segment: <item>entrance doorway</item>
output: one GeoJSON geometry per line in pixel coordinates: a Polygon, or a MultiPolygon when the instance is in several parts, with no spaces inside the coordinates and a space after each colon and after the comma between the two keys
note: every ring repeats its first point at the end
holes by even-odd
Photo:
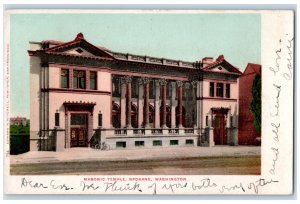
{"type": "Polygon", "coordinates": [[[218,110],[213,110],[214,118],[213,122],[214,134],[214,140],[216,145],[227,145],[227,134],[226,123],[226,119],[225,115],[227,114],[228,110],[229,109],[216,109],[218,110]]]}
{"type": "Polygon", "coordinates": [[[71,148],[74,147],[88,147],[88,133],[87,128],[88,118],[88,114],[79,114],[75,113],[77,114],[71,114],[71,145],[70,143],[71,148]]]}

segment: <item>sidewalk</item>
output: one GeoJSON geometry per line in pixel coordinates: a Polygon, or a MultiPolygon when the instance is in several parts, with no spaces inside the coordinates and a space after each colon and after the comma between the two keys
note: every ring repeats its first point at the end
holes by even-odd
{"type": "Polygon", "coordinates": [[[111,150],[105,151],[97,150],[89,148],[77,148],[67,149],[63,152],[37,151],[28,152],[23,154],[17,155],[11,155],[10,160],[11,164],[41,163],[73,162],[88,161],[103,161],[146,160],[155,160],[166,159],[204,157],[219,157],[226,156],[224,157],[235,156],[240,157],[246,155],[259,156],[261,153],[261,146],[216,146],[214,147],[169,147],[151,148],[147,149],[143,148],[131,149],[111,150]]]}

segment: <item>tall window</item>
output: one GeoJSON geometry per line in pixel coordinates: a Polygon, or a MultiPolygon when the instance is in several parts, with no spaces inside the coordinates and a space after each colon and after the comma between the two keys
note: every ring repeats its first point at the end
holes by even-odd
{"type": "Polygon", "coordinates": [[[120,109],[119,105],[113,102],[112,117],[112,124],[114,128],[120,128],[120,109]]]}
{"type": "Polygon", "coordinates": [[[138,98],[138,89],[139,87],[137,78],[133,78],[132,80],[131,89],[132,97],[134,98],[138,98]]]}
{"type": "Polygon", "coordinates": [[[61,72],[61,88],[69,88],[69,70],[67,69],[62,69],[61,72]]]}
{"type": "Polygon", "coordinates": [[[93,71],[91,71],[90,74],[90,89],[95,90],[97,89],[97,73],[93,71]]]}
{"type": "Polygon", "coordinates": [[[210,82],[210,90],[209,95],[210,97],[214,97],[214,82],[210,82]]]}
{"type": "Polygon", "coordinates": [[[85,89],[86,87],[85,71],[74,70],[73,75],[73,88],[85,89]]]}
{"type": "Polygon", "coordinates": [[[226,84],[226,98],[230,98],[230,84],[226,84]]]}
{"type": "Polygon", "coordinates": [[[149,86],[149,97],[150,99],[154,99],[155,95],[155,85],[154,81],[151,80],[149,86]]]}
{"type": "Polygon", "coordinates": [[[121,93],[121,80],[119,78],[115,77],[114,77],[112,81],[112,86],[113,96],[115,97],[119,97],[121,93]]]}
{"type": "Polygon", "coordinates": [[[170,82],[168,82],[166,86],[166,90],[167,94],[166,92],[166,98],[169,99],[171,98],[172,92],[172,87],[170,82]]]}
{"type": "Polygon", "coordinates": [[[224,97],[223,92],[223,83],[217,83],[216,90],[217,88],[216,93],[217,91],[216,96],[219,97],[224,97]]]}

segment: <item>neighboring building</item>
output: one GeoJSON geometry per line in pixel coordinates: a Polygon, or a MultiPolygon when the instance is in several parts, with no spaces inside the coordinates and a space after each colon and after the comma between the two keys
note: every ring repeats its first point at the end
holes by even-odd
{"type": "Polygon", "coordinates": [[[27,120],[26,117],[14,117],[10,118],[10,125],[16,125],[21,126],[19,125],[26,126],[27,122],[26,124],[27,120]]]}
{"type": "Polygon", "coordinates": [[[224,59],[222,55],[215,60],[210,57],[205,58],[200,62],[189,62],[114,52],[102,47],[93,45],[85,40],[80,32],[74,40],[66,43],[54,41],[32,42],[28,52],[30,57],[31,105],[31,136],[31,150],[62,150],[66,148],[91,146],[89,141],[100,134],[97,130],[101,130],[101,141],[105,141],[112,148],[156,147],[167,146],[214,146],[214,144],[231,145],[237,145],[238,91],[240,71],[224,59]]]}
{"type": "Polygon", "coordinates": [[[244,72],[240,77],[239,96],[239,119],[238,123],[239,131],[238,138],[240,146],[241,145],[252,145],[257,144],[260,140],[260,133],[257,132],[254,126],[254,118],[253,114],[250,109],[252,98],[253,100],[252,94],[252,90],[253,82],[256,76],[257,75],[261,75],[261,65],[257,64],[248,63],[248,64],[244,72]]]}

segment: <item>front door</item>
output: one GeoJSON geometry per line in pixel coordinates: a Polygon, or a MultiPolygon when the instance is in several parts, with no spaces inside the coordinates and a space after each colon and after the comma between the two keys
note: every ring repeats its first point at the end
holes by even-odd
{"type": "Polygon", "coordinates": [[[88,146],[87,141],[88,140],[87,137],[87,129],[85,128],[71,128],[71,147],[86,147],[88,146]]]}
{"type": "Polygon", "coordinates": [[[225,114],[219,113],[217,113],[214,118],[213,122],[214,134],[214,140],[216,145],[226,145],[227,143],[227,136],[226,127],[225,114]]]}
{"type": "Polygon", "coordinates": [[[87,114],[71,114],[71,131],[70,129],[71,135],[71,145],[70,143],[71,148],[74,147],[88,147],[88,139],[87,122],[87,118],[88,118],[87,114]]]}

